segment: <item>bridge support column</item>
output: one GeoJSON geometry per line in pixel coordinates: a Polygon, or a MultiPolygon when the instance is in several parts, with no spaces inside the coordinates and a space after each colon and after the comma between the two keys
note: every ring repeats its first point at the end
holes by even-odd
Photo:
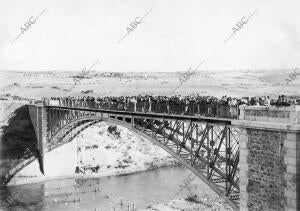
{"type": "Polygon", "coordinates": [[[298,107],[280,108],[274,108],[256,107],[246,107],[240,106],[241,110],[239,120],[233,121],[232,125],[240,127],[241,131],[239,141],[240,139],[240,210],[289,210],[293,211],[300,210],[300,126],[299,121],[300,113],[298,107]]]}
{"type": "Polygon", "coordinates": [[[240,206],[241,210],[246,210],[248,205],[249,197],[249,195],[247,191],[248,179],[248,172],[249,168],[247,160],[248,160],[248,149],[247,145],[248,143],[247,130],[243,128],[240,129],[239,143],[240,157],[239,161],[240,171],[240,206]]]}
{"type": "Polygon", "coordinates": [[[44,156],[46,148],[48,131],[48,120],[47,109],[45,106],[41,105],[28,105],[29,109],[29,113],[33,124],[37,140],[38,159],[40,167],[41,172],[45,175],[44,162],[44,156]]]}
{"type": "Polygon", "coordinates": [[[284,162],[286,166],[285,178],[286,182],[285,197],[286,195],[286,204],[288,208],[293,208],[289,210],[300,210],[300,132],[296,132],[298,133],[287,133],[287,137],[284,141],[284,162]]]}

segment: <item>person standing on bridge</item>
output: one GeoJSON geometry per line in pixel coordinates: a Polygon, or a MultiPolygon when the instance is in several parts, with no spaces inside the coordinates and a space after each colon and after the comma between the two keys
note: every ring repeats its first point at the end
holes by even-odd
{"type": "Polygon", "coordinates": [[[134,112],[136,112],[137,108],[137,101],[136,96],[132,98],[131,97],[130,103],[131,101],[134,105],[134,112]]]}
{"type": "Polygon", "coordinates": [[[149,107],[148,112],[151,112],[152,106],[152,97],[151,94],[148,98],[149,107]]]}
{"type": "Polygon", "coordinates": [[[233,117],[235,120],[237,117],[237,112],[238,114],[237,109],[237,102],[236,98],[232,98],[234,99],[231,99],[228,103],[230,107],[230,111],[231,117],[233,117]]]}
{"type": "Polygon", "coordinates": [[[264,106],[270,106],[271,103],[270,98],[271,97],[267,96],[264,101],[264,106]]]}

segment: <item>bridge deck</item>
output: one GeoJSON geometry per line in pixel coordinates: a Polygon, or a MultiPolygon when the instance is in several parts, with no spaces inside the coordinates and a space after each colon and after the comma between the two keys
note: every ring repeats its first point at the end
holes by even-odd
{"type": "Polygon", "coordinates": [[[201,121],[205,122],[223,124],[230,125],[232,120],[234,120],[234,119],[215,117],[207,117],[199,115],[185,115],[173,114],[163,113],[145,112],[141,112],[135,111],[137,112],[120,110],[105,109],[97,108],[98,109],[86,107],[75,107],[57,106],[49,105],[46,107],[53,108],[71,110],[85,111],[94,112],[99,112],[113,114],[119,114],[131,116],[146,117],[152,118],[169,119],[183,120],[186,121],[188,120],[193,121],[201,121]]]}

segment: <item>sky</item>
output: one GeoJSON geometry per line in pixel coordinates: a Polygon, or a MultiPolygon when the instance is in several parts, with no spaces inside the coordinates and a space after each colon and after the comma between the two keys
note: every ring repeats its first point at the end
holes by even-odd
{"type": "Polygon", "coordinates": [[[158,0],[66,0],[0,0],[0,70],[41,71],[81,71],[84,67],[88,68],[94,64],[93,70],[100,71],[137,72],[163,72],[184,71],[197,66],[203,62],[199,69],[208,70],[227,70],[289,68],[300,67],[300,0],[158,0]],[[246,19],[253,14],[239,29],[236,24],[246,19]],[[23,25],[30,20],[36,20],[30,27],[23,25]],[[139,23],[135,25],[129,26],[135,20],[139,23]],[[228,41],[223,43],[231,35],[228,41]],[[36,19],[41,12],[43,13],[36,19]],[[20,36],[13,42],[18,35],[20,36]]]}

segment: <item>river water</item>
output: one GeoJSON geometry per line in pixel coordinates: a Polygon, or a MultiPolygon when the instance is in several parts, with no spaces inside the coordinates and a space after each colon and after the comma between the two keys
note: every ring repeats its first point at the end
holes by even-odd
{"type": "Polygon", "coordinates": [[[202,193],[214,197],[216,196],[209,187],[204,184],[200,179],[190,175],[192,173],[188,170],[180,167],[167,167],[158,169],[129,175],[106,177],[90,179],[65,179],[48,181],[41,183],[31,184],[16,186],[6,187],[0,190],[0,199],[2,210],[64,210],[89,210],[93,211],[108,210],[134,210],[146,208],[151,205],[162,202],[166,202],[176,198],[182,198],[187,196],[188,191],[182,188],[185,179],[192,178],[191,184],[198,184],[201,188],[202,193]]]}

